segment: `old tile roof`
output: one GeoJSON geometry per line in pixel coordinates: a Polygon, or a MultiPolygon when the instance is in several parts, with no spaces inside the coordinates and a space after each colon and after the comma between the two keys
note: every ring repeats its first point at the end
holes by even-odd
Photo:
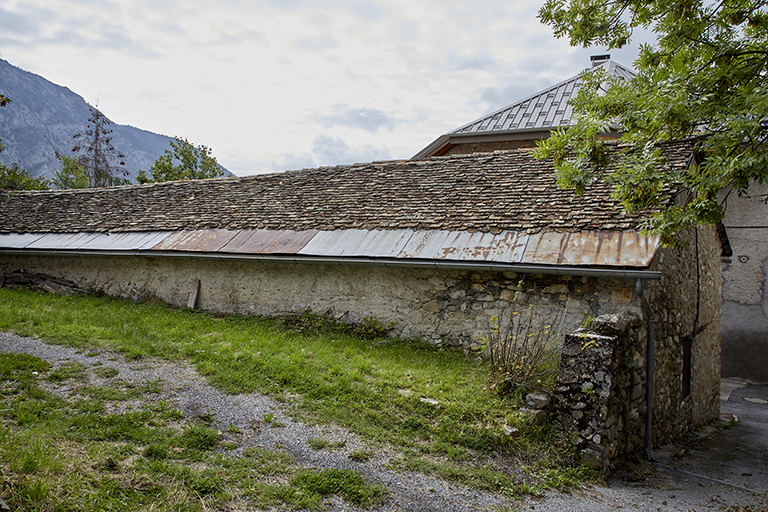
{"type": "MultiPolygon", "coordinates": [[[[465,156],[438,157],[427,160],[378,162],[292,171],[278,174],[80,190],[15,192],[0,203],[0,233],[137,232],[223,229],[312,230],[432,230],[498,233],[505,230],[533,233],[537,232],[620,231],[635,229],[639,216],[624,214],[619,204],[611,198],[609,186],[599,184],[580,196],[556,186],[551,161],[535,160],[527,149],[465,156]]],[[[684,146],[669,151],[671,166],[682,167],[686,165],[689,152],[684,146]]]]}

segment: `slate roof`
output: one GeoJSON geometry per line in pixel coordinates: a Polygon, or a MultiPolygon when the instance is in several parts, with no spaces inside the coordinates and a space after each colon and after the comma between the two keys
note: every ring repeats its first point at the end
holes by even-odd
{"type": "MultiPolygon", "coordinates": [[[[606,185],[597,185],[581,196],[556,187],[551,161],[535,160],[526,149],[463,156],[437,157],[420,161],[389,161],[301,170],[276,174],[68,191],[43,191],[15,192],[6,200],[0,200],[0,233],[138,232],[223,229],[310,230],[430,230],[499,233],[505,230],[532,233],[539,232],[620,231],[636,229],[639,216],[624,214],[606,185]]],[[[671,165],[681,168],[688,164],[688,147],[680,146],[669,150],[671,165]]]]}
{"type": "MultiPolygon", "coordinates": [[[[419,159],[428,157],[439,152],[447,144],[461,143],[461,137],[487,135],[502,136],[516,134],[548,132],[562,126],[572,125],[572,108],[569,102],[570,98],[576,94],[581,84],[580,75],[576,75],[516,102],[481,117],[441,136],[419,152],[412,158],[419,159]]],[[[609,55],[593,56],[593,66],[586,71],[593,71],[599,69],[605,70],[608,76],[624,81],[631,81],[636,75],[632,70],[611,60],[609,55]]]]}

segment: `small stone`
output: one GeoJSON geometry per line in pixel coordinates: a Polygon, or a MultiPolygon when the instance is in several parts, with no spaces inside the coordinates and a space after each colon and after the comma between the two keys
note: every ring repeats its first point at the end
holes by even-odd
{"type": "Polygon", "coordinates": [[[503,430],[504,435],[510,437],[517,437],[519,433],[519,429],[517,428],[504,425],[503,430]]]}
{"type": "Polygon", "coordinates": [[[438,301],[432,301],[425,303],[422,307],[423,310],[432,313],[437,313],[439,312],[439,308],[437,302],[438,301]]]}
{"type": "Polygon", "coordinates": [[[559,284],[557,285],[553,285],[548,287],[543,290],[543,293],[548,294],[567,294],[568,289],[566,284],[559,284]]]}
{"type": "Polygon", "coordinates": [[[551,402],[551,398],[548,393],[538,392],[532,392],[527,395],[525,399],[526,404],[532,409],[539,410],[547,408],[551,402]]]}
{"type": "Polygon", "coordinates": [[[635,326],[640,324],[640,319],[638,316],[618,313],[619,314],[606,314],[598,316],[592,323],[590,327],[591,331],[601,334],[611,336],[621,336],[628,330],[630,326],[635,326]]]}
{"type": "Polygon", "coordinates": [[[525,419],[526,423],[530,425],[539,425],[543,423],[546,418],[546,412],[542,410],[534,410],[526,408],[521,408],[517,410],[525,419]]]}
{"type": "Polygon", "coordinates": [[[603,471],[603,454],[592,448],[588,448],[581,451],[581,463],[591,469],[603,471]]]}

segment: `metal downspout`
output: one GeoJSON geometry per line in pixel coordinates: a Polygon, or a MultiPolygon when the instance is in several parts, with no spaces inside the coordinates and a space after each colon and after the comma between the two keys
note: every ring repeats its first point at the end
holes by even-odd
{"type": "Polygon", "coordinates": [[[652,428],[653,418],[653,401],[654,379],[654,347],[655,343],[653,325],[655,316],[649,302],[643,295],[643,281],[639,277],[636,282],[636,291],[641,301],[641,305],[645,310],[647,314],[647,340],[646,363],[646,431],[644,453],[647,460],[653,462],[657,462],[653,455],[653,432],[652,428]]]}

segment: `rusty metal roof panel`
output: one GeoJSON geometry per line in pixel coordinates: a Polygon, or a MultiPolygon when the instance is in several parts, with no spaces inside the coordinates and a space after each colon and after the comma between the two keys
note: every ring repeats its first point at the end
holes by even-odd
{"type": "Polygon", "coordinates": [[[7,249],[21,249],[26,247],[40,238],[45,235],[37,233],[31,233],[17,234],[14,233],[10,234],[0,234],[0,249],[4,248],[7,249]]]}
{"type": "Polygon", "coordinates": [[[221,229],[182,231],[172,234],[156,245],[151,250],[174,251],[209,252],[217,252],[235,237],[240,232],[221,229]]]}
{"type": "Polygon", "coordinates": [[[413,234],[412,230],[403,229],[393,230],[366,230],[350,229],[348,230],[320,231],[299,253],[303,255],[311,255],[361,257],[396,257],[404,247],[413,234]]]}
{"type": "Polygon", "coordinates": [[[658,237],[649,237],[634,231],[589,231],[574,233],[562,233],[550,232],[531,235],[521,263],[536,264],[578,266],[596,266],[648,267],[660,243],[658,237]]]}
{"type": "Polygon", "coordinates": [[[254,230],[244,230],[240,232],[223,247],[219,252],[254,254],[298,254],[316,234],[316,230],[295,231],[291,230],[270,230],[256,229],[254,230]]]}
{"type": "Polygon", "coordinates": [[[520,262],[529,236],[524,233],[509,231],[505,231],[497,235],[478,232],[474,233],[454,231],[416,231],[413,235],[406,246],[397,257],[402,258],[431,259],[470,261],[490,261],[508,263],[515,263],[520,262]]]}
{"type": "Polygon", "coordinates": [[[87,250],[108,250],[117,251],[140,250],[150,249],[173,234],[172,232],[121,232],[119,233],[100,233],[86,241],[78,249],[87,250]]]}

